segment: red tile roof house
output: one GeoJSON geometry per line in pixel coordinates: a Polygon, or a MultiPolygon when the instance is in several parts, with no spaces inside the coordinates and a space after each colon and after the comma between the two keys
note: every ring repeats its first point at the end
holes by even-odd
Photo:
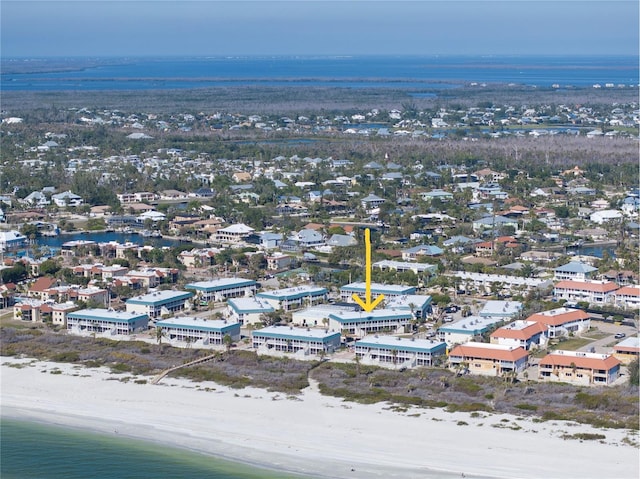
{"type": "Polygon", "coordinates": [[[534,321],[515,321],[497,329],[490,336],[490,342],[493,344],[498,344],[506,346],[516,347],[520,346],[526,350],[530,350],[533,347],[545,344],[547,328],[544,324],[534,321]]]}
{"type": "Polygon", "coordinates": [[[614,292],[614,302],[616,306],[625,308],[626,309],[640,309],[640,286],[636,285],[632,286],[625,286],[614,292]]]}
{"type": "Polygon", "coordinates": [[[450,366],[455,368],[459,367],[461,363],[467,363],[467,369],[469,373],[473,374],[493,376],[500,376],[505,373],[513,371],[520,373],[527,367],[529,353],[521,347],[513,347],[495,344],[468,342],[453,348],[449,354],[449,362],[450,366]]]}
{"type": "Polygon", "coordinates": [[[580,301],[587,302],[591,304],[605,304],[613,302],[613,293],[619,288],[617,284],[611,282],[579,281],[565,280],[557,283],[554,287],[553,295],[555,299],[559,300],[564,299],[570,301],[580,301]]]}
{"type": "Polygon", "coordinates": [[[568,351],[558,350],[542,358],[539,364],[538,379],[542,381],[559,381],[585,385],[610,385],[619,377],[621,362],[613,356],[605,354],[588,353],[576,351],[568,351]]]}
{"type": "Polygon", "coordinates": [[[558,308],[556,309],[535,313],[525,320],[538,322],[545,326],[547,330],[547,338],[553,338],[567,336],[571,333],[583,332],[588,330],[590,326],[590,318],[589,314],[582,310],[566,308],[558,308]]]}
{"type": "Polygon", "coordinates": [[[28,297],[42,299],[45,291],[51,288],[58,283],[58,279],[51,277],[43,276],[34,281],[29,288],[27,294],[28,297]]]}

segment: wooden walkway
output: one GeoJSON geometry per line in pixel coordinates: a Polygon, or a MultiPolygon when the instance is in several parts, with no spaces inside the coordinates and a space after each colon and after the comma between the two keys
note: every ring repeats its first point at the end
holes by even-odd
{"type": "Polygon", "coordinates": [[[157,375],[151,380],[151,384],[157,384],[165,377],[170,373],[174,371],[182,368],[191,366],[209,361],[218,357],[218,352],[212,354],[192,361],[187,363],[169,368],[163,371],[157,375]]]}

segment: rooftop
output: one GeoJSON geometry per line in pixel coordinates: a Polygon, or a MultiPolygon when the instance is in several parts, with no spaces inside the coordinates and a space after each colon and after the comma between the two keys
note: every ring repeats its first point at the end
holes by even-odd
{"type": "Polygon", "coordinates": [[[356,346],[365,347],[387,347],[391,349],[425,351],[431,351],[439,349],[446,348],[446,342],[423,339],[402,338],[398,336],[382,335],[370,335],[356,342],[356,346]]]}

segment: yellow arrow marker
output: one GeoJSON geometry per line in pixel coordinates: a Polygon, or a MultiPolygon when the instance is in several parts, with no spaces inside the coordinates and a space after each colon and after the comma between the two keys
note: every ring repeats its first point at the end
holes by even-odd
{"type": "Polygon", "coordinates": [[[380,294],[374,301],[371,301],[371,251],[370,232],[369,228],[365,228],[365,235],[366,260],[365,269],[365,283],[366,287],[365,292],[365,298],[364,302],[355,292],[352,296],[355,302],[359,304],[366,312],[370,312],[384,299],[384,295],[380,294]]]}

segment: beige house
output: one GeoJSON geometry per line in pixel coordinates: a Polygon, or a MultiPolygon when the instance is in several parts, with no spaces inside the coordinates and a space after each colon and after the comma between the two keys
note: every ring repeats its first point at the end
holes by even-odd
{"type": "Polygon", "coordinates": [[[523,348],[495,344],[472,342],[469,342],[456,346],[449,352],[449,363],[452,368],[458,368],[465,367],[468,372],[472,374],[492,376],[501,376],[502,374],[514,372],[519,373],[523,371],[527,367],[529,353],[523,348]]]}
{"type": "Polygon", "coordinates": [[[610,385],[619,377],[621,361],[609,354],[584,353],[586,352],[557,350],[542,358],[539,364],[538,380],[557,381],[583,385],[610,385]]]}

